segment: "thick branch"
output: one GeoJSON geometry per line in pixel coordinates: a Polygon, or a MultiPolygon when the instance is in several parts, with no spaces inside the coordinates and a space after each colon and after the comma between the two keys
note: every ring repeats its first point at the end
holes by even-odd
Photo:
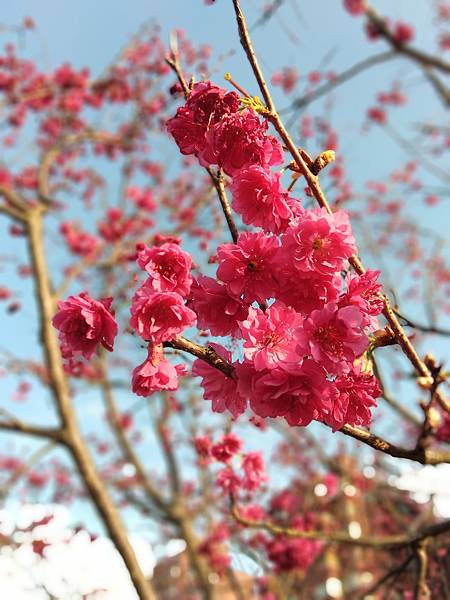
{"type": "Polygon", "coordinates": [[[369,548],[380,549],[385,549],[400,548],[418,544],[427,538],[436,537],[444,534],[450,532],[450,520],[446,520],[439,523],[428,526],[411,535],[404,535],[402,534],[382,537],[354,538],[343,532],[311,531],[300,531],[294,528],[280,526],[268,521],[253,521],[242,516],[239,511],[233,498],[231,498],[231,513],[237,522],[247,527],[254,529],[263,529],[275,535],[280,535],[292,538],[297,538],[313,540],[319,540],[331,543],[335,543],[360,546],[369,548]]]}
{"type": "Polygon", "coordinates": [[[3,214],[9,217],[18,221],[23,222],[25,221],[25,216],[22,212],[11,206],[3,204],[4,205],[0,205],[0,214],[3,214]]]}
{"type": "Polygon", "coordinates": [[[450,462],[450,451],[443,451],[430,448],[422,448],[406,449],[391,443],[380,437],[370,432],[351,425],[344,425],[339,431],[377,450],[395,458],[402,458],[425,464],[435,465],[450,462]]]}
{"type": "Polygon", "coordinates": [[[103,519],[110,536],[124,560],[140,600],[153,600],[154,594],[151,585],[143,574],[127,536],[126,530],[104,484],[97,471],[93,460],[81,435],[72,404],[66,376],[64,371],[56,334],[51,322],[56,310],[55,299],[53,295],[44,248],[43,229],[43,208],[39,206],[30,211],[27,223],[29,251],[33,267],[41,331],[40,335],[44,350],[46,364],[49,376],[49,385],[58,410],[61,422],[67,436],[67,445],[93,501],[103,519]]]}
{"type": "Polygon", "coordinates": [[[65,444],[67,440],[64,430],[57,428],[49,428],[37,426],[17,420],[12,421],[0,421],[0,429],[11,432],[27,434],[36,437],[44,438],[65,444]]]}
{"type": "Polygon", "coordinates": [[[0,186],[0,197],[2,197],[6,200],[7,204],[0,205],[0,212],[8,215],[19,221],[25,221],[26,217],[26,213],[28,206],[24,200],[22,199],[20,195],[10,188],[2,186],[0,186]]]}

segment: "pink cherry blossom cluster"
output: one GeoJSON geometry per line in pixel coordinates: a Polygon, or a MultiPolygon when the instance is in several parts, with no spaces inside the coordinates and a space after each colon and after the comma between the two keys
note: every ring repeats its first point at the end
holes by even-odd
{"type": "Polygon", "coordinates": [[[148,396],[155,391],[166,390],[175,391],[178,387],[178,376],[187,374],[183,364],[174,365],[164,358],[162,342],[172,339],[196,323],[196,315],[185,303],[185,298],[189,294],[192,282],[191,270],[192,262],[190,255],[173,242],[167,242],[159,246],[148,247],[144,244],[139,245],[137,255],[137,263],[148,277],[132,297],[130,326],[148,343],[148,355],[145,361],[134,369],[132,377],[132,389],[137,395],[148,396]]]}
{"type": "Polygon", "coordinates": [[[282,163],[283,155],[281,144],[272,136],[267,135],[268,123],[261,121],[256,113],[250,109],[240,110],[239,96],[234,92],[229,92],[207,81],[195,84],[184,106],[178,108],[176,115],[167,121],[167,130],[174,138],[182,154],[187,155],[195,155],[203,166],[217,165],[231,176],[244,167],[253,164],[258,164],[266,167],[282,163]]]}
{"type": "Polygon", "coordinates": [[[289,93],[294,90],[299,79],[299,74],[296,68],[289,66],[282,69],[282,71],[278,71],[272,76],[271,81],[272,85],[276,86],[280,86],[285,93],[289,93]]]}
{"type": "Polygon", "coordinates": [[[198,455],[200,464],[204,466],[215,461],[220,463],[224,463],[225,467],[218,472],[217,481],[218,486],[228,493],[235,495],[241,490],[247,492],[254,492],[260,489],[262,484],[267,481],[267,475],[263,455],[259,452],[250,452],[242,453],[242,441],[238,436],[233,433],[225,434],[218,442],[213,444],[209,436],[199,436],[194,439],[194,445],[198,455]],[[239,465],[241,473],[237,473],[233,460],[238,457],[240,458],[239,465]]]}
{"type": "Polygon", "coordinates": [[[98,238],[91,234],[82,230],[76,223],[72,223],[65,221],[60,225],[60,232],[63,236],[67,245],[72,253],[77,255],[86,257],[90,256],[94,256],[100,245],[98,238]]]}
{"type": "Polygon", "coordinates": [[[216,257],[218,264],[216,278],[201,275],[193,282],[188,304],[196,313],[198,326],[216,336],[229,336],[241,344],[243,360],[234,362],[230,351],[218,344],[211,344],[218,354],[235,368],[231,378],[200,359],[194,363],[193,374],[201,377],[205,398],[211,401],[214,412],[230,411],[235,418],[249,407],[260,417],[283,417],[292,425],[307,425],[314,419],[325,422],[338,430],[344,423],[367,424],[371,421],[370,410],[380,392],[377,381],[359,360],[368,348],[368,333],[377,328],[377,316],[382,311],[377,272],[369,271],[362,276],[347,274],[344,281],[341,275],[356,249],[347,214],[340,211],[330,214],[320,208],[307,210],[283,188],[280,174],[272,172],[270,167],[283,161],[282,147],[268,132],[268,125],[251,107],[239,111],[238,96],[206,81],[194,85],[185,105],[179,108],[167,126],[183,154],[195,155],[203,166],[218,165],[231,177],[232,206],[246,224],[260,229],[241,233],[236,242],[219,246],[216,257]]]}
{"type": "MultiPolygon", "coordinates": [[[[323,548],[323,542],[312,540],[297,538],[289,538],[284,536],[274,537],[275,538],[264,539],[264,543],[268,558],[272,562],[277,573],[288,572],[299,569],[304,570],[309,568],[323,548]]],[[[314,528],[315,520],[315,515],[310,513],[303,516],[297,516],[293,521],[292,528],[301,531],[307,531],[314,528]]]]}
{"type": "MultiPolygon", "coordinates": [[[[164,357],[163,344],[176,338],[186,329],[195,325],[215,336],[229,336],[241,359],[235,361],[231,351],[213,341],[210,345],[233,369],[228,375],[200,359],[193,364],[193,374],[202,378],[204,397],[212,402],[212,410],[220,413],[227,410],[236,418],[250,407],[258,418],[282,417],[291,425],[307,425],[313,420],[325,422],[336,431],[346,423],[364,425],[371,423],[371,409],[380,393],[379,387],[364,358],[369,345],[369,334],[378,328],[377,319],[383,308],[377,272],[368,271],[362,275],[344,274],[356,248],[347,214],[339,211],[330,214],[323,208],[307,210],[282,185],[281,174],[272,172],[271,167],[284,161],[282,146],[268,131],[268,124],[251,108],[240,109],[240,97],[209,82],[194,84],[186,103],[166,125],[183,154],[196,156],[202,165],[216,165],[229,175],[233,207],[246,225],[256,229],[242,232],[234,242],[218,246],[215,259],[218,264],[215,278],[203,275],[192,278],[192,257],[173,240],[163,239],[155,246],[138,245],[136,261],[147,277],[132,297],[130,326],[148,345],[147,359],[132,372],[132,390],[143,397],[160,390],[174,391],[178,386],[178,376],[186,373],[185,366],[172,364],[164,357]]],[[[89,359],[100,342],[110,350],[117,330],[106,300],[96,302],[83,294],[62,304],[53,324],[59,329],[63,353],[67,356],[78,353],[89,359]]]]}

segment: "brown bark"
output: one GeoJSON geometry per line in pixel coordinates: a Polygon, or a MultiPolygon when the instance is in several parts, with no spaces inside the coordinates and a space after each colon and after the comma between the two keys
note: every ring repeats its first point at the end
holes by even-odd
{"type": "Polygon", "coordinates": [[[63,440],[74,460],[93,502],[103,520],[111,538],[122,557],[138,594],[141,600],[151,600],[155,598],[151,584],[143,574],[127,536],[126,530],[111,498],[96,469],[95,464],[81,435],[71,400],[67,379],[64,372],[57,337],[51,321],[56,311],[56,300],[53,294],[45,254],[43,234],[43,209],[39,207],[29,210],[27,222],[29,250],[34,272],[40,324],[40,338],[44,348],[45,360],[49,376],[50,386],[61,421],[63,440]]]}

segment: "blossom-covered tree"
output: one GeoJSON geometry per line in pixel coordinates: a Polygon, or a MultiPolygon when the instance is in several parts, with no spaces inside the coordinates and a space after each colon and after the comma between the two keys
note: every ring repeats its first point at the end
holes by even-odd
{"type": "MultiPolygon", "coordinates": [[[[442,598],[448,593],[450,523],[394,485],[395,471],[408,460],[425,466],[450,463],[450,405],[446,367],[423,343],[440,345],[450,334],[443,323],[450,310],[448,257],[438,219],[421,217],[445,199],[449,178],[443,165],[449,145],[449,129],[440,122],[415,123],[421,146],[405,138],[391,122],[391,112],[408,101],[405,83],[399,76],[367,106],[360,131],[381,128],[412,158],[396,169],[387,159],[385,179],[376,180],[346,159],[333,119],[334,91],[374,65],[390,61],[407,61],[422,77],[432,100],[448,107],[448,29],[450,6],[441,1],[434,3],[438,53],[416,44],[413,25],[381,15],[368,1],[342,1],[349,28],[359,19],[369,42],[388,47],[337,74],[322,66],[306,75],[292,63],[266,75],[250,34],[287,8],[282,1],[267,4],[251,29],[239,0],[211,0],[227,5],[253,78],[236,82],[228,72],[222,80],[213,65],[211,46],[198,46],[177,29],[166,45],[156,26],[145,26],[99,78],[66,63],[47,73],[9,42],[0,58],[0,99],[4,120],[0,169],[0,211],[7,235],[26,246],[27,264],[16,264],[16,257],[5,254],[3,264],[31,282],[24,295],[11,284],[0,287],[6,319],[27,319],[37,330],[21,346],[21,355],[1,347],[5,381],[17,381],[8,404],[1,408],[3,497],[20,486],[22,498],[72,505],[77,500],[90,501],[123,560],[138,598],[335,598],[442,598]],[[143,572],[130,541],[131,522],[137,514],[153,543],[180,538],[185,548],[176,565],[164,558],[151,579],[143,572]],[[34,441],[28,459],[6,442],[20,435],[34,441]],[[17,150],[31,145],[35,151],[17,163],[17,150]],[[277,86],[289,100],[278,109],[277,86]],[[319,98],[326,98],[325,111],[313,110],[319,98]],[[90,407],[102,404],[101,414],[91,418],[90,407]],[[429,177],[439,178],[442,188],[432,188],[429,177]],[[162,157],[171,152],[176,170],[162,157]],[[252,567],[236,567],[244,556],[252,567]],[[410,203],[422,195],[420,210],[410,203]]],[[[11,552],[26,543],[41,562],[50,543],[36,528],[50,523],[44,521],[11,530],[1,541],[11,552]]],[[[366,162],[376,160],[369,144],[363,152],[366,162]]],[[[18,31],[35,29],[28,17],[18,31]]]]}

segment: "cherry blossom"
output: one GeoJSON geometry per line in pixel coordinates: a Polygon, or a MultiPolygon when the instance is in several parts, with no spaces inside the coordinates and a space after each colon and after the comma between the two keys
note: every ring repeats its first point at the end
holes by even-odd
{"type": "Polygon", "coordinates": [[[186,296],[189,292],[192,281],[191,271],[192,263],[192,259],[190,255],[184,251],[176,244],[168,242],[159,246],[154,246],[150,248],[145,245],[141,245],[138,249],[137,256],[137,262],[140,267],[145,270],[148,275],[147,284],[152,287],[155,291],[164,292],[176,292],[182,296],[186,296]]]}
{"type": "Polygon", "coordinates": [[[193,326],[196,321],[196,314],[185,305],[182,297],[175,292],[155,292],[152,287],[145,282],[136,292],[133,297],[131,307],[131,316],[130,323],[132,328],[146,341],[151,341],[156,344],[172,339],[189,327],[193,326]]]}
{"type": "MultiPolygon", "coordinates": [[[[203,396],[205,400],[210,400],[212,403],[211,407],[214,412],[223,413],[226,409],[235,417],[241,414],[245,411],[247,403],[245,397],[238,392],[237,381],[211,366],[201,359],[197,359],[193,364],[192,373],[197,376],[202,377],[203,396]]],[[[231,362],[231,353],[219,344],[212,343],[210,344],[219,355],[227,361],[231,362]]]]}
{"type": "Polygon", "coordinates": [[[285,231],[291,219],[295,216],[299,216],[303,212],[299,202],[289,197],[288,193],[283,189],[280,181],[281,175],[277,173],[271,174],[269,170],[256,164],[240,170],[233,178],[231,187],[233,196],[232,205],[235,211],[241,215],[245,224],[261,227],[265,232],[280,233],[285,231]]]}
{"type": "Polygon", "coordinates": [[[238,298],[242,296],[244,301],[251,302],[255,300],[263,302],[274,295],[277,288],[275,275],[278,258],[278,242],[275,236],[267,236],[261,232],[255,233],[249,232],[240,234],[236,244],[222,244],[218,249],[217,253],[219,261],[217,272],[217,277],[225,283],[230,294],[238,298]]]}
{"type": "Polygon", "coordinates": [[[302,358],[297,352],[297,338],[301,339],[300,330],[303,324],[303,317],[292,309],[287,307],[282,303],[277,301],[264,312],[258,308],[250,308],[247,319],[240,324],[241,331],[244,341],[243,347],[246,358],[252,361],[256,370],[270,369],[278,366],[282,368],[295,368],[302,358]]]}
{"type": "Polygon", "coordinates": [[[281,254],[285,261],[292,261],[297,271],[312,271],[325,275],[330,275],[342,269],[347,261],[356,249],[347,214],[340,211],[329,215],[324,209],[318,208],[306,212],[292,222],[286,232],[282,237],[281,246],[281,254]]]}
{"type": "Polygon", "coordinates": [[[53,318],[52,323],[59,332],[60,343],[66,355],[79,354],[89,360],[94,355],[99,344],[109,351],[113,351],[114,340],[118,330],[117,324],[111,311],[112,298],[104,298],[98,301],[92,298],[84,291],[77,296],[70,296],[67,300],[58,302],[58,311],[53,318]]]}
{"type": "Polygon", "coordinates": [[[245,303],[230,294],[225,286],[211,277],[200,275],[193,283],[188,304],[197,314],[197,324],[200,329],[209,330],[212,335],[219,336],[229,335],[235,338],[241,335],[239,323],[247,317],[248,307],[245,303]]]}
{"type": "Polygon", "coordinates": [[[148,356],[144,362],[133,370],[132,379],[132,390],[136,395],[146,397],[155,392],[163,390],[173,391],[179,388],[178,376],[187,374],[186,366],[182,364],[174,365],[164,358],[162,345],[155,345],[149,344],[148,356]]]}

